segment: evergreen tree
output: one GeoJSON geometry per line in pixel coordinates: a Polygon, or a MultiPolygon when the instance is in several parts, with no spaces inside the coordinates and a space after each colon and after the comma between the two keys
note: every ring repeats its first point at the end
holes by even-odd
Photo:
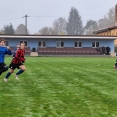
{"type": "Polygon", "coordinates": [[[4,32],[4,34],[14,34],[15,32],[15,31],[12,24],[10,22],[10,25],[5,25],[3,30],[4,32]]]}
{"type": "MultiPolygon", "coordinates": [[[[20,24],[17,28],[15,32],[15,34],[26,34],[26,26],[24,24],[20,24]]],[[[29,34],[28,28],[27,30],[27,34],[29,34]]]]}
{"type": "Polygon", "coordinates": [[[72,7],[70,12],[69,15],[68,21],[66,29],[68,35],[79,35],[83,34],[83,27],[81,18],[77,9],[72,7]]]}

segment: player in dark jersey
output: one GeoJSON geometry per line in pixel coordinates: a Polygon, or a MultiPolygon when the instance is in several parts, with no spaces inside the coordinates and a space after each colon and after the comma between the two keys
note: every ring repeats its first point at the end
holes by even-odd
{"type": "Polygon", "coordinates": [[[115,62],[114,68],[117,69],[117,58],[116,60],[116,64],[115,62]]]}
{"type": "Polygon", "coordinates": [[[5,82],[7,82],[8,77],[13,73],[16,68],[20,69],[15,75],[15,76],[18,81],[18,75],[22,73],[26,70],[26,68],[23,63],[25,62],[24,53],[25,55],[25,44],[23,43],[20,44],[20,49],[17,50],[15,56],[12,60],[10,65],[9,66],[10,70],[7,74],[4,79],[5,82]]]}

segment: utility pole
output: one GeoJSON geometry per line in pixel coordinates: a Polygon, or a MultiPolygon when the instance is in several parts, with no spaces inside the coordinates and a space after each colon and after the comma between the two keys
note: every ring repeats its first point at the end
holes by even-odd
{"type": "Polygon", "coordinates": [[[25,16],[25,33],[27,36],[27,17],[30,17],[26,15],[21,18],[24,18],[25,16]]]}

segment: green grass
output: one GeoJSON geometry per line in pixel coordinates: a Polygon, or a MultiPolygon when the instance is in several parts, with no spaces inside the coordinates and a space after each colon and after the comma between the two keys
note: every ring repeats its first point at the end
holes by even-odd
{"type": "MultiPolygon", "coordinates": [[[[38,57],[27,57],[27,60],[25,64],[27,69],[24,73],[20,75],[18,82],[13,75],[18,71],[16,70],[14,74],[12,74],[9,79],[8,82],[4,82],[3,79],[7,72],[2,74],[0,81],[0,117],[117,117],[117,71],[113,67],[115,62],[115,58],[109,58],[103,57],[105,58],[95,57],[38,57]]],[[[8,65],[11,59],[10,57],[7,57],[5,61],[8,65]]]]}

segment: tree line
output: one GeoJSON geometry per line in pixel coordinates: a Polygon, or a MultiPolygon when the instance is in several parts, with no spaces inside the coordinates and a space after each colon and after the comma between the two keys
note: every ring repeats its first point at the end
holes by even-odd
{"type": "MultiPolygon", "coordinates": [[[[67,19],[61,17],[57,19],[55,19],[52,26],[50,27],[44,27],[38,31],[40,33],[38,34],[45,35],[92,35],[93,33],[93,31],[107,27],[112,26],[114,25],[115,11],[115,9],[113,8],[109,9],[109,12],[102,18],[97,21],[95,21],[91,19],[90,19],[87,21],[85,26],[83,26],[83,24],[81,16],[79,12],[75,7],[71,7],[71,9],[69,13],[68,20],[65,20],[67,19]]],[[[3,29],[0,32],[0,34],[26,34],[26,29],[25,25],[21,24],[18,26],[16,30],[14,29],[12,24],[10,23],[9,25],[5,25],[3,29]]],[[[29,34],[28,28],[27,30],[27,34],[29,34]]]]}

